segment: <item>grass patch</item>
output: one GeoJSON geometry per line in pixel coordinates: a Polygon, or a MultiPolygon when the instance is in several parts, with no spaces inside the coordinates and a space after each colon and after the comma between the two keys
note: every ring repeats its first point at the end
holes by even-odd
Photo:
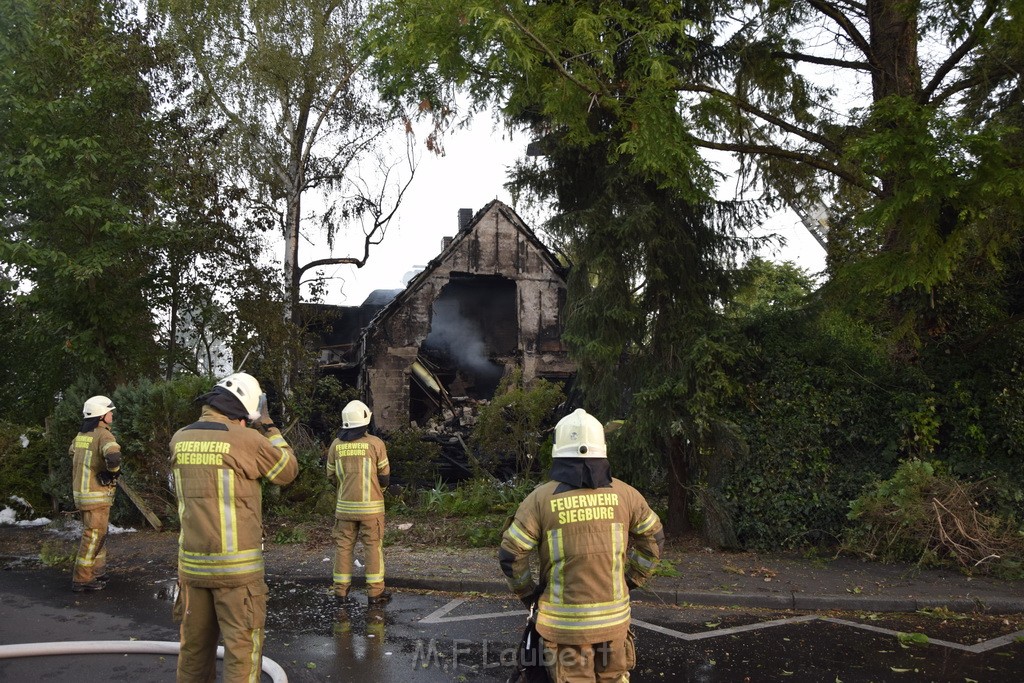
{"type": "Polygon", "coordinates": [[[653,574],[655,576],[659,576],[675,578],[683,576],[683,574],[677,569],[675,564],[671,560],[661,559],[655,567],[653,574]]]}
{"type": "Polygon", "coordinates": [[[292,527],[290,528],[283,528],[277,531],[273,537],[274,544],[303,544],[309,540],[306,533],[301,527],[292,527]]]}
{"type": "Polygon", "coordinates": [[[70,570],[74,565],[77,554],[77,547],[73,545],[69,546],[67,542],[55,539],[53,540],[47,540],[42,543],[40,551],[40,559],[43,564],[48,567],[64,570],[70,570]]]}

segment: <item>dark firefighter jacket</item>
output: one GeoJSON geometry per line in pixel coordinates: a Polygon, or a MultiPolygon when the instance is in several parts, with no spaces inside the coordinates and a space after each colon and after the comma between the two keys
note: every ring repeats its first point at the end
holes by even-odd
{"type": "Polygon", "coordinates": [[[181,526],[179,541],[179,581],[201,587],[230,587],[243,585],[264,577],[262,546],[262,496],[260,478],[281,485],[290,483],[298,475],[298,464],[292,450],[275,426],[268,429],[265,436],[254,429],[241,426],[207,404],[203,408],[200,420],[177,431],[170,442],[171,460],[181,526]]]}

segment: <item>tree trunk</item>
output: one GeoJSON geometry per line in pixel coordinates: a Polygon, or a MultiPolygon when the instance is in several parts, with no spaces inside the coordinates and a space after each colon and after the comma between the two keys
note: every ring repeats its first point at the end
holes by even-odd
{"type": "Polygon", "coordinates": [[[669,536],[678,536],[686,534],[692,531],[692,526],[690,522],[690,494],[688,490],[689,482],[689,465],[690,459],[687,447],[679,437],[673,437],[668,442],[668,512],[667,519],[663,521],[665,533],[669,536]]]}
{"type": "Polygon", "coordinates": [[[285,320],[293,323],[297,321],[300,296],[299,286],[300,280],[300,273],[298,263],[298,257],[300,230],[300,212],[301,200],[299,192],[293,189],[289,194],[286,207],[285,226],[285,239],[284,278],[287,289],[285,300],[285,320]]]}
{"type": "Polygon", "coordinates": [[[169,314],[169,333],[167,359],[165,378],[169,381],[172,379],[175,362],[177,343],[178,310],[179,304],[178,302],[180,290],[179,283],[179,269],[173,265],[171,275],[172,291],[169,314]]]}
{"type": "MultiPolygon", "coordinates": [[[[875,67],[872,77],[874,103],[893,95],[908,98],[916,101],[921,89],[920,68],[917,49],[919,0],[868,0],[867,6],[870,29],[870,61],[875,67]]],[[[895,174],[887,173],[881,179],[883,197],[892,197],[901,181],[895,174]]],[[[890,246],[895,236],[894,227],[886,241],[890,246]]]]}
{"type": "Polygon", "coordinates": [[[868,0],[867,4],[870,33],[871,62],[876,66],[873,75],[873,98],[876,102],[888,96],[893,95],[916,98],[921,89],[919,60],[917,51],[919,0],[868,0]]]}

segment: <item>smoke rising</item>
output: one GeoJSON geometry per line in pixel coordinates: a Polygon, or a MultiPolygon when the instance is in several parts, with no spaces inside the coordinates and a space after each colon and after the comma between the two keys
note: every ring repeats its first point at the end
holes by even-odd
{"type": "Polygon", "coordinates": [[[444,352],[465,376],[473,378],[478,390],[483,389],[492,392],[505,369],[488,358],[488,349],[478,322],[463,316],[458,299],[439,299],[434,302],[431,329],[424,343],[424,347],[444,352]]]}

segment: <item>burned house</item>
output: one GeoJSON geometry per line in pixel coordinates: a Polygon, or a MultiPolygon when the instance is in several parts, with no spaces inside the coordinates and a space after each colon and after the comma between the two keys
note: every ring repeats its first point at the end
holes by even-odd
{"type": "Polygon", "coordinates": [[[575,371],[561,341],[561,317],[565,296],[564,268],[511,208],[496,199],[477,213],[460,209],[458,234],[445,240],[442,251],[377,313],[361,333],[356,351],[359,385],[372,408],[377,427],[386,431],[425,421],[437,413],[453,407],[453,399],[482,400],[492,398],[502,376],[512,367],[520,367],[525,381],[537,378],[564,380],[575,371]]]}

